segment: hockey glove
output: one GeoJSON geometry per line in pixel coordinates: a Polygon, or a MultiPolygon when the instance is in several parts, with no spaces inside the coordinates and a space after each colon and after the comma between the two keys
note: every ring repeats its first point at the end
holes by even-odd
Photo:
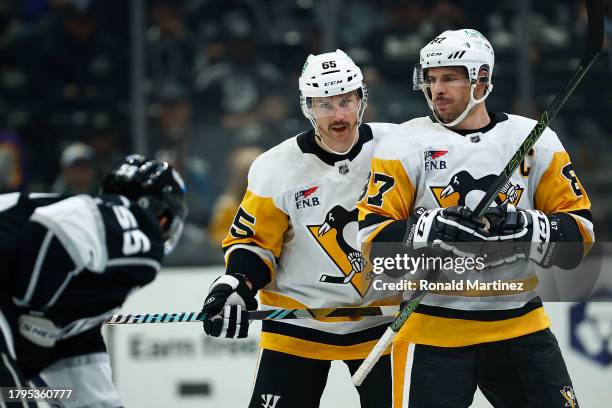
{"type": "Polygon", "coordinates": [[[490,208],[484,216],[490,224],[489,231],[489,241],[494,242],[487,245],[487,266],[492,267],[515,262],[522,259],[531,259],[543,268],[550,268],[553,264],[557,247],[556,243],[563,240],[561,234],[554,234],[558,230],[556,218],[548,216],[540,211],[528,209],[515,208],[512,204],[506,206],[490,208]]]}
{"type": "Polygon", "coordinates": [[[468,208],[461,206],[455,206],[446,208],[436,208],[431,210],[417,209],[413,215],[418,217],[415,223],[409,226],[409,230],[406,241],[416,250],[428,247],[438,248],[444,252],[449,253],[462,257],[474,257],[479,251],[479,244],[486,241],[488,237],[483,224],[476,219],[468,208]]]}
{"type": "Polygon", "coordinates": [[[258,304],[251,289],[247,286],[245,276],[237,273],[232,273],[220,277],[215,280],[211,286],[209,293],[204,302],[202,310],[207,316],[203,323],[206,334],[216,337],[239,338],[243,338],[247,337],[249,323],[247,310],[257,310],[258,304]]]}

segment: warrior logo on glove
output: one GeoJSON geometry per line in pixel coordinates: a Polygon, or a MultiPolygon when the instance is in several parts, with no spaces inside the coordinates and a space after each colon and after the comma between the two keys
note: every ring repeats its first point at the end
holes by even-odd
{"type": "Polygon", "coordinates": [[[348,232],[351,228],[357,230],[357,208],[350,211],[339,205],[335,205],[326,215],[323,224],[307,226],[313,237],[338,269],[337,277],[324,274],[320,277],[320,282],[335,284],[351,284],[362,298],[367,293],[372,281],[365,269],[371,270],[371,266],[367,263],[361,252],[353,247],[354,243],[348,243],[345,237],[355,235],[348,232]]]}
{"type": "MultiPolygon", "coordinates": [[[[497,176],[493,174],[490,174],[480,178],[475,178],[467,170],[463,170],[451,176],[449,183],[443,186],[431,186],[430,188],[439,206],[444,208],[454,206],[467,206],[473,208],[479,201],[497,176]]],[[[501,190],[494,202],[499,206],[505,204],[518,205],[524,191],[524,187],[508,182],[501,190]]]]}

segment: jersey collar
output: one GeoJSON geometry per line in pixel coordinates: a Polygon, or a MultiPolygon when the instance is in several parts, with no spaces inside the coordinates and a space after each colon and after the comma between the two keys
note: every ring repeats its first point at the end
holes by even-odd
{"type": "Polygon", "coordinates": [[[362,124],[359,128],[359,138],[349,152],[343,155],[334,154],[325,150],[315,142],[314,128],[297,136],[297,143],[303,153],[313,154],[325,163],[331,166],[334,166],[336,162],[347,160],[353,160],[361,151],[363,144],[373,139],[373,135],[370,126],[366,124],[362,124]]]}
{"type": "MultiPolygon", "coordinates": [[[[481,128],[477,129],[454,129],[446,128],[448,130],[463,136],[476,133],[480,133],[484,134],[494,128],[497,124],[507,120],[508,118],[507,114],[499,112],[491,113],[493,112],[487,112],[491,120],[487,125],[481,128]]],[[[438,123],[433,116],[429,115],[430,120],[435,123],[438,123]]]]}

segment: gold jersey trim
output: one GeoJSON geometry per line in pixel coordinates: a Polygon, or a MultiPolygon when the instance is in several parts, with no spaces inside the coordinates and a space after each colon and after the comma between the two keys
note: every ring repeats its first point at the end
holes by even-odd
{"type": "Polygon", "coordinates": [[[555,212],[567,212],[590,209],[591,205],[588,195],[579,180],[575,175],[570,179],[563,175],[565,166],[571,166],[570,157],[566,151],[559,151],[554,153],[549,166],[543,174],[539,182],[534,195],[534,208],[548,214],[555,212]],[[581,195],[576,195],[577,191],[581,195]]]}
{"type": "Polygon", "coordinates": [[[287,230],[289,223],[289,219],[286,213],[285,213],[275,205],[273,198],[260,196],[249,190],[247,190],[228,233],[222,244],[223,249],[238,244],[252,244],[270,251],[275,258],[279,258],[283,244],[283,234],[287,230]]]}
{"type": "Polygon", "coordinates": [[[542,306],[530,312],[518,317],[494,321],[484,321],[457,319],[433,316],[414,312],[395,337],[394,342],[403,342],[421,344],[442,347],[459,347],[510,339],[518,337],[548,328],[550,325],[550,321],[542,306]]]}
{"type": "Polygon", "coordinates": [[[410,214],[414,201],[415,193],[415,189],[400,160],[386,160],[378,158],[373,158],[372,163],[372,170],[368,181],[366,194],[357,206],[359,210],[358,221],[364,220],[367,214],[373,213],[382,215],[388,218],[399,219],[406,219],[410,214]]]}

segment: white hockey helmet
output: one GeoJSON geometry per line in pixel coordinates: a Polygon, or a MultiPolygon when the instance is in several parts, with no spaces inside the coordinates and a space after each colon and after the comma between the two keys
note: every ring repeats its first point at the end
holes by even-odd
{"type": "MultiPolygon", "coordinates": [[[[311,123],[316,133],[319,138],[315,114],[311,111],[313,97],[327,97],[345,94],[356,90],[360,98],[358,109],[358,121],[356,130],[362,122],[362,118],[367,104],[367,88],[363,81],[363,75],[360,69],[346,53],[338,48],[336,51],[317,55],[310,54],[304,64],[299,78],[300,104],[303,114],[311,123]]],[[[347,152],[336,152],[328,147],[333,153],[343,154],[347,152]]],[[[353,144],[357,141],[358,132],[356,132],[353,144]]]]}
{"type": "Polygon", "coordinates": [[[303,114],[309,119],[313,116],[309,111],[310,103],[309,98],[316,97],[326,97],[339,95],[360,89],[360,94],[364,110],[367,103],[367,90],[363,81],[363,76],[360,69],[347,54],[338,49],[336,51],[317,55],[310,54],[307,59],[303,67],[299,80],[300,100],[303,114]]]}
{"type": "Polygon", "coordinates": [[[415,67],[413,78],[413,89],[422,90],[438,122],[449,127],[453,126],[461,122],[475,105],[484,101],[493,89],[492,78],[494,63],[494,51],[489,41],[478,31],[472,29],[448,30],[439,35],[420,50],[420,62],[415,67]],[[443,123],[436,115],[426,79],[426,69],[434,67],[446,67],[455,66],[465,67],[471,84],[471,90],[470,101],[465,111],[455,120],[450,123],[443,123]],[[479,80],[478,75],[483,68],[488,74],[485,80],[481,78],[479,82],[487,82],[487,88],[482,98],[474,99],[474,90],[479,80]]]}

